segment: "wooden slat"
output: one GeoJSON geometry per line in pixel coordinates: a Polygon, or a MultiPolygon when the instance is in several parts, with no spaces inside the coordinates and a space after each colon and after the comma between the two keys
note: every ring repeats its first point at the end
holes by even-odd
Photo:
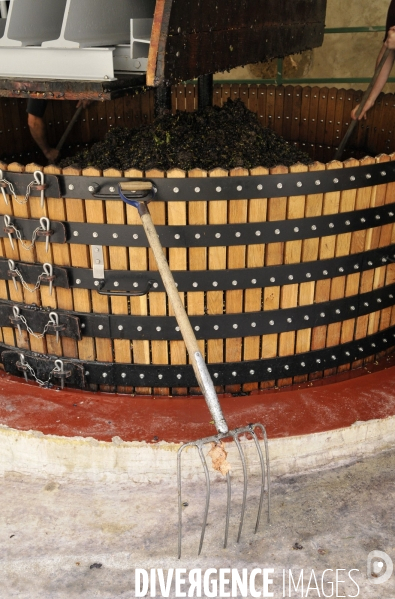
{"type": "MultiPolygon", "coordinates": [[[[106,222],[110,224],[122,225],[126,224],[126,214],[125,204],[122,200],[114,201],[104,202],[106,222]]],[[[129,270],[128,252],[126,247],[109,247],[109,265],[112,270],[129,270]]],[[[131,341],[129,339],[113,339],[114,361],[118,363],[132,363],[131,341]]],[[[112,314],[129,314],[128,297],[111,297],[110,303],[112,314]]],[[[103,172],[103,177],[114,177],[118,179],[123,176],[122,172],[115,169],[109,169],[103,172]]],[[[130,387],[126,387],[121,385],[117,385],[117,391],[121,393],[129,393],[134,390],[130,387]]]]}
{"type": "MultiPolygon", "coordinates": [[[[207,201],[194,201],[188,203],[188,221],[189,225],[203,225],[207,224],[207,201]]],[[[208,251],[206,247],[191,247],[188,251],[188,256],[189,270],[207,270],[207,261],[208,251]]],[[[205,315],[205,293],[202,291],[192,291],[187,293],[188,316],[205,315]]],[[[194,169],[188,172],[188,177],[192,178],[207,177],[207,172],[200,169],[194,169]]],[[[198,340],[198,344],[203,357],[206,359],[205,344],[204,340],[198,340]]],[[[190,393],[201,393],[200,388],[191,388],[190,393]]]]}
{"type": "MultiPolygon", "coordinates": [[[[247,223],[247,217],[248,199],[238,200],[228,200],[228,223],[247,223]]],[[[235,314],[243,312],[244,294],[243,290],[229,290],[225,292],[225,310],[227,314],[235,314]]],[[[246,265],[246,246],[229,246],[227,253],[227,269],[244,268],[246,265]]],[[[225,362],[239,362],[242,358],[242,337],[236,337],[225,340],[225,362]]],[[[239,177],[248,176],[248,169],[237,168],[231,170],[229,174],[232,177],[236,176],[239,177]]],[[[241,385],[234,385],[230,384],[225,387],[226,392],[236,393],[241,389],[241,385]]]]}
{"type": "Polygon", "coordinates": [[[291,132],[292,130],[293,113],[294,97],[294,87],[289,85],[289,86],[284,87],[283,121],[282,136],[289,142],[292,138],[291,132]]]}
{"type": "MultiPolygon", "coordinates": [[[[167,298],[165,292],[149,293],[149,314],[152,316],[163,316],[167,315],[167,298]]],[[[169,343],[165,340],[151,341],[151,348],[152,364],[169,364],[169,343]]],[[[155,201],[150,204],[149,208],[153,221],[155,225],[162,225],[166,224],[166,206],[164,202],[159,202],[155,201]]],[[[164,172],[153,169],[146,172],[146,178],[164,177],[164,172]]],[[[156,262],[151,249],[149,249],[149,270],[158,270],[156,262]]],[[[162,387],[154,388],[154,394],[169,395],[169,389],[162,387]]],[[[164,252],[168,259],[168,253],[165,248],[164,252]]]]}
{"type": "Polygon", "coordinates": [[[340,89],[337,94],[335,113],[334,128],[334,145],[336,149],[340,143],[342,139],[343,123],[343,115],[345,102],[345,98],[346,90],[340,89]]]}
{"type": "Polygon", "coordinates": [[[249,86],[248,95],[248,109],[252,112],[256,114],[257,114],[258,110],[258,86],[256,85],[251,85],[249,86]]]}
{"type": "Polygon", "coordinates": [[[221,95],[221,106],[225,103],[226,103],[229,98],[231,98],[231,85],[229,84],[222,84],[221,87],[222,92],[221,95]]]}
{"type": "MultiPolygon", "coordinates": [[[[211,225],[227,223],[227,218],[228,204],[226,200],[210,200],[208,206],[208,218],[211,225]]],[[[217,247],[210,247],[208,251],[208,266],[209,270],[222,270],[226,269],[226,246],[219,246],[217,247]]],[[[224,361],[224,339],[209,339],[207,342],[207,361],[210,363],[218,363],[224,361]]],[[[224,295],[223,291],[207,291],[207,314],[223,314],[224,310],[224,295]]],[[[218,168],[209,172],[209,177],[221,177],[229,175],[227,171],[218,168]]],[[[216,386],[217,392],[220,392],[223,388],[216,386]]]]}
{"type": "Polygon", "coordinates": [[[270,127],[268,128],[274,129],[275,111],[275,93],[276,87],[273,85],[268,85],[266,91],[266,97],[265,126],[270,127]]]}
{"type": "MultiPolygon", "coordinates": [[[[331,192],[324,194],[322,215],[338,213],[340,202],[340,192],[331,192]]],[[[323,238],[320,243],[319,260],[327,259],[335,257],[336,241],[336,235],[323,238]]],[[[312,333],[311,349],[314,350],[326,347],[327,331],[328,326],[318,326],[313,328],[312,333]]],[[[329,279],[317,281],[315,289],[315,303],[329,301],[331,290],[331,281],[329,279]]],[[[337,161],[333,161],[326,165],[327,170],[342,168],[342,163],[337,161]]],[[[317,373],[309,374],[309,379],[321,378],[322,374],[317,368],[317,373]]]]}
{"type": "MultiPolygon", "coordinates": [[[[297,307],[298,303],[299,284],[291,284],[281,287],[280,308],[285,309],[297,307]]],[[[306,197],[302,195],[288,197],[287,206],[287,214],[286,218],[290,220],[297,218],[303,218],[305,214],[305,209],[306,197]]],[[[300,263],[302,256],[302,240],[285,242],[284,253],[284,264],[300,263]]],[[[295,349],[296,331],[290,331],[279,334],[279,356],[295,355],[295,349]]],[[[289,172],[294,173],[305,173],[308,169],[306,165],[299,164],[290,167],[289,172]]],[[[279,387],[292,384],[292,377],[281,378],[277,383],[279,387]]]]}
{"type": "Polygon", "coordinates": [[[284,86],[281,85],[276,87],[275,94],[275,103],[274,120],[273,129],[278,135],[283,136],[283,123],[284,101],[284,86]]]}
{"type": "MultiPolygon", "coordinates": [[[[267,221],[285,220],[287,212],[287,197],[281,197],[277,198],[268,198],[268,206],[267,221]]],[[[265,266],[269,266],[283,264],[284,258],[284,242],[268,244],[265,249],[265,266]]],[[[278,286],[264,288],[263,295],[263,310],[278,310],[280,307],[280,298],[281,288],[278,286]]],[[[278,334],[270,334],[262,336],[261,345],[261,357],[264,359],[276,357],[278,349],[278,334]]],[[[283,166],[278,166],[270,169],[270,174],[284,174],[288,173],[288,169],[283,166]]],[[[261,388],[268,388],[274,386],[274,381],[269,381],[261,383],[261,388]]]]}
{"type": "MultiPolygon", "coordinates": [[[[132,270],[148,270],[148,249],[144,247],[130,247],[128,251],[129,255],[129,263],[132,270]]],[[[133,346],[133,362],[136,364],[150,364],[150,342],[147,340],[132,340],[133,346]]],[[[132,315],[140,315],[144,316],[148,315],[148,299],[149,295],[130,297],[130,307],[132,315]]],[[[127,223],[131,225],[140,225],[141,231],[139,237],[144,238],[145,234],[141,223],[141,219],[136,208],[130,205],[126,206],[127,223]]],[[[125,172],[125,177],[139,178],[143,176],[143,172],[135,169],[131,169],[125,172]]],[[[151,394],[152,390],[150,387],[135,387],[135,394],[151,394]]]]}
{"type": "MultiPolygon", "coordinates": [[[[268,201],[265,197],[261,199],[250,199],[248,203],[248,222],[264,222],[267,218],[267,205],[268,201]]],[[[257,268],[264,267],[265,249],[265,243],[259,244],[251,244],[247,246],[247,251],[246,264],[247,268],[257,268]]],[[[262,310],[262,289],[252,289],[245,289],[244,306],[244,312],[253,312],[262,310]]],[[[260,336],[249,336],[244,338],[243,349],[243,360],[258,360],[260,357],[260,336]]],[[[250,171],[250,175],[269,175],[269,170],[262,167],[257,167],[250,171]]],[[[259,387],[258,383],[247,383],[242,386],[243,392],[248,392],[259,387]]]]}
{"type": "Polygon", "coordinates": [[[266,110],[267,92],[267,87],[262,84],[258,86],[258,119],[262,126],[267,126],[266,110]]]}
{"type": "MultiPolygon", "coordinates": [[[[323,203],[323,194],[316,193],[306,196],[305,207],[305,217],[309,218],[317,216],[321,216],[323,203]]],[[[313,262],[318,259],[320,238],[303,239],[301,261],[304,262],[313,262]]],[[[312,305],[314,301],[316,281],[307,281],[299,285],[299,306],[312,305]]],[[[296,354],[310,351],[311,347],[311,342],[312,328],[302,329],[296,332],[296,346],[295,350],[296,354]]],[[[309,166],[308,171],[317,173],[319,178],[319,173],[325,170],[325,165],[317,162],[309,166]]],[[[301,383],[308,380],[308,375],[301,375],[293,378],[295,383],[301,383]]]]}

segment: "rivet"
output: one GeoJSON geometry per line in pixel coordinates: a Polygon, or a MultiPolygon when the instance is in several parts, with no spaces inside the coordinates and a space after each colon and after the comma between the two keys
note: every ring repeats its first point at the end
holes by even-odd
{"type": "Polygon", "coordinates": [[[389,294],[389,298],[392,299],[393,299],[393,294],[389,294]]]}
{"type": "Polygon", "coordinates": [[[221,236],[221,234],[220,233],[216,233],[215,236],[216,238],[220,238],[221,236]]]}
{"type": "Polygon", "coordinates": [[[376,344],[375,343],[371,343],[372,348],[373,347],[376,347],[376,344]]]}
{"type": "Polygon", "coordinates": [[[293,278],[293,275],[289,275],[288,278],[289,280],[293,280],[294,276],[293,278]]]}
{"type": "Polygon", "coordinates": [[[232,373],[232,376],[236,376],[237,374],[236,370],[235,372],[234,370],[232,373]]]}
{"type": "Polygon", "coordinates": [[[121,373],[121,377],[124,378],[126,378],[126,373],[121,373]]]}
{"type": "Polygon", "coordinates": [[[232,280],[232,285],[235,286],[237,285],[237,281],[235,279],[233,282],[232,280]]]}
{"type": "Polygon", "coordinates": [[[332,360],[336,360],[336,356],[334,355],[331,356],[332,360]]]}
{"type": "Polygon", "coordinates": [[[380,172],[381,176],[386,176],[386,171],[382,171],[380,172]]]}
{"type": "Polygon", "coordinates": [[[74,185],[70,184],[68,187],[68,188],[70,191],[74,190],[74,185]]]}
{"type": "Polygon", "coordinates": [[[316,186],[319,186],[321,182],[319,181],[321,180],[316,180],[315,183],[316,186]]]}
{"type": "Polygon", "coordinates": [[[278,229],[276,229],[275,232],[276,235],[279,235],[280,234],[280,230],[278,229]]]}
{"type": "Polygon", "coordinates": [[[175,193],[179,193],[179,189],[180,188],[176,187],[174,188],[173,189],[174,194],[175,193]]]}
{"type": "Polygon", "coordinates": [[[109,190],[112,194],[113,193],[115,192],[115,188],[114,187],[110,187],[109,190]]]}
{"type": "Polygon", "coordinates": [[[381,216],[380,218],[380,215],[376,214],[378,215],[375,215],[375,219],[378,220],[380,220],[381,216]]]}
{"type": "Polygon", "coordinates": [[[233,324],[233,328],[236,329],[238,328],[238,326],[235,322],[235,324],[233,324]]]}
{"type": "Polygon", "coordinates": [[[251,282],[252,284],[256,284],[257,282],[257,280],[256,279],[252,279],[251,282]]]}
{"type": "Polygon", "coordinates": [[[94,238],[97,238],[98,237],[98,233],[96,232],[94,232],[93,235],[94,238]]]}
{"type": "Polygon", "coordinates": [[[144,379],[144,374],[140,373],[142,374],[139,375],[140,379],[144,379]]]}
{"type": "Polygon", "coordinates": [[[142,327],[140,326],[138,326],[137,329],[137,331],[141,332],[142,331],[142,327]]]}
{"type": "Polygon", "coordinates": [[[78,237],[79,236],[79,232],[78,231],[74,231],[73,234],[73,236],[78,237]]]}
{"type": "Polygon", "coordinates": [[[287,318],[287,322],[290,323],[292,323],[292,318],[287,318]]]}
{"type": "Polygon", "coordinates": [[[180,331],[180,327],[178,326],[176,326],[175,329],[178,333],[180,331]]]}
{"type": "Polygon", "coordinates": [[[311,273],[306,273],[306,278],[311,278],[312,274],[311,276],[311,273]]]}
{"type": "Polygon", "coordinates": [[[364,302],[364,306],[367,307],[369,306],[369,303],[368,302],[364,302]]]}
{"type": "Polygon", "coordinates": [[[385,338],[383,338],[383,342],[386,343],[387,343],[387,339],[385,338]]]}
{"type": "Polygon", "coordinates": [[[257,184],[257,189],[260,190],[264,189],[263,188],[263,187],[260,183],[258,186],[257,184]]]}
{"type": "Polygon", "coordinates": [[[139,234],[133,234],[133,239],[137,240],[139,236],[137,235],[139,234]]]}
{"type": "Polygon", "coordinates": [[[273,326],[274,325],[274,321],[272,320],[270,320],[269,323],[269,325],[273,326]]]}
{"type": "Polygon", "coordinates": [[[355,306],[350,306],[350,309],[353,311],[355,311],[355,306]]]}
{"type": "Polygon", "coordinates": [[[138,282],[134,282],[133,285],[134,288],[137,288],[138,286],[138,282]]]}
{"type": "Polygon", "coordinates": [[[325,313],[323,311],[322,313],[321,311],[320,316],[324,318],[325,317],[325,313]]]}
{"type": "Polygon", "coordinates": [[[153,287],[155,288],[159,288],[157,287],[159,286],[157,282],[155,282],[154,284],[153,282],[153,287]]]}
{"type": "Polygon", "coordinates": [[[95,281],[94,284],[95,286],[99,286],[100,282],[99,281],[95,281]]]}
{"type": "Polygon", "coordinates": [[[350,176],[350,181],[355,181],[355,176],[350,176]]]}
{"type": "Polygon", "coordinates": [[[90,192],[94,192],[95,188],[93,186],[89,186],[88,189],[90,192]]]}
{"type": "Polygon", "coordinates": [[[289,365],[285,365],[284,368],[284,369],[289,370],[289,365]]]}
{"type": "Polygon", "coordinates": [[[219,328],[219,326],[218,325],[214,325],[213,329],[214,327],[214,330],[218,330],[219,328]]]}
{"type": "Polygon", "coordinates": [[[336,309],[336,314],[340,314],[341,310],[340,312],[340,309],[336,309]]]}
{"type": "Polygon", "coordinates": [[[218,282],[215,281],[211,284],[215,287],[217,287],[218,286],[218,282]]]}
{"type": "Polygon", "coordinates": [[[122,331],[124,327],[121,325],[119,325],[118,328],[118,330],[122,331]]]}
{"type": "Polygon", "coordinates": [[[162,374],[158,374],[158,379],[161,379],[159,380],[163,379],[163,375],[162,374]]]}
{"type": "Polygon", "coordinates": [[[251,327],[255,328],[256,327],[256,323],[254,322],[252,322],[251,325],[251,327]]]}
{"type": "Polygon", "coordinates": [[[200,188],[199,187],[195,187],[194,191],[197,193],[201,192],[200,191],[200,188]]]}
{"type": "Polygon", "coordinates": [[[98,328],[99,330],[103,330],[104,326],[103,328],[103,325],[99,325],[98,328]]]}
{"type": "Polygon", "coordinates": [[[76,282],[76,284],[81,284],[81,279],[77,279],[76,282]]]}
{"type": "Polygon", "coordinates": [[[277,188],[282,189],[283,186],[282,183],[278,183],[277,186],[277,188]]]}
{"type": "Polygon", "coordinates": [[[253,374],[254,376],[255,372],[254,370],[250,370],[249,372],[252,376],[253,374]]]}
{"type": "Polygon", "coordinates": [[[334,228],[334,223],[329,223],[329,228],[334,228]]]}
{"type": "Polygon", "coordinates": [[[193,282],[193,287],[196,287],[194,288],[198,287],[198,283],[197,282],[193,282]]]}
{"type": "Polygon", "coordinates": [[[195,238],[198,239],[200,239],[201,236],[198,232],[196,235],[195,233],[195,238]]]}
{"type": "Polygon", "coordinates": [[[114,283],[114,287],[118,287],[119,286],[119,282],[115,281],[114,283]]]}
{"type": "Polygon", "coordinates": [[[366,176],[366,179],[370,179],[371,178],[371,174],[368,173],[364,176],[366,176]]]}
{"type": "Polygon", "coordinates": [[[300,187],[298,188],[302,187],[302,182],[298,181],[297,183],[297,187],[300,187]]]}
{"type": "Polygon", "coordinates": [[[217,187],[216,188],[216,192],[220,193],[222,190],[223,189],[219,186],[217,187]]]}
{"type": "Polygon", "coordinates": [[[294,227],[294,232],[297,232],[295,233],[299,232],[299,227],[294,227]]]}
{"type": "Polygon", "coordinates": [[[339,267],[338,271],[339,269],[339,272],[344,272],[344,268],[343,267],[339,267]]]}
{"type": "Polygon", "coordinates": [[[355,264],[354,267],[354,269],[357,269],[355,270],[359,269],[359,265],[357,264],[355,264]]]}
{"type": "Polygon", "coordinates": [[[197,325],[193,328],[197,331],[199,331],[200,330],[200,326],[197,325]]]}
{"type": "Polygon", "coordinates": [[[103,378],[105,378],[109,375],[108,374],[104,372],[105,373],[102,373],[103,378]]]}
{"type": "Polygon", "coordinates": [[[344,353],[348,356],[350,356],[350,352],[348,351],[347,351],[344,353]]]}
{"type": "Polygon", "coordinates": [[[261,234],[261,230],[260,232],[259,230],[255,232],[256,237],[257,236],[260,236],[261,234]]]}
{"type": "Polygon", "coordinates": [[[238,185],[237,187],[237,191],[242,191],[242,189],[243,189],[241,185],[238,185]]]}
{"type": "Polygon", "coordinates": [[[368,261],[368,265],[371,266],[373,266],[373,262],[372,261],[368,261]]]}
{"type": "Polygon", "coordinates": [[[333,181],[333,183],[337,184],[339,181],[337,178],[334,178],[333,181]]]}
{"type": "Polygon", "coordinates": [[[309,316],[307,315],[305,315],[304,318],[304,320],[307,320],[305,321],[309,320],[309,316]]]}
{"type": "Polygon", "coordinates": [[[311,228],[314,232],[317,228],[316,225],[312,225],[311,228]]]}
{"type": "Polygon", "coordinates": [[[364,222],[365,224],[366,220],[365,218],[361,218],[360,220],[363,224],[364,222]]]}
{"type": "Polygon", "coordinates": [[[383,263],[386,263],[387,262],[387,258],[383,257],[382,260],[383,263]]]}
{"type": "Polygon", "coordinates": [[[81,326],[81,328],[86,328],[86,327],[85,323],[82,323],[81,326]]]}
{"type": "Polygon", "coordinates": [[[235,235],[235,236],[239,238],[241,235],[241,233],[240,232],[236,232],[235,235]]]}
{"type": "Polygon", "coordinates": [[[320,364],[321,363],[321,359],[316,359],[316,363],[320,364]]]}
{"type": "Polygon", "coordinates": [[[156,331],[160,332],[161,331],[161,327],[159,326],[157,326],[156,329],[156,331]]]}
{"type": "Polygon", "coordinates": [[[217,378],[218,378],[219,374],[218,373],[214,373],[214,377],[217,378]]]}
{"type": "Polygon", "coordinates": [[[377,302],[380,303],[382,302],[382,299],[381,298],[377,298],[377,302]]]}
{"type": "Polygon", "coordinates": [[[275,277],[271,277],[270,280],[270,282],[274,283],[275,281],[275,277]]]}
{"type": "Polygon", "coordinates": [[[118,238],[118,234],[117,233],[113,233],[113,235],[112,235],[114,239],[117,239],[118,238]]]}
{"type": "Polygon", "coordinates": [[[267,370],[270,374],[272,372],[272,368],[270,367],[268,367],[267,370]]]}
{"type": "Polygon", "coordinates": [[[345,224],[348,226],[351,224],[349,220],[345,221],[345,224]]]}
{"type": "Polygon", "coordinates": [[[182,377],[182,375],[181,374],[177,374],[177,379],[181,379],[182,377]]]}
{"type": "Polygon", "coordinates": [[[358,349],[361,353],[362,352],[364,351],[363,347],[358,347],[358,349]]]}
{"type": "Polygon", "coordinates": [[[328,275],[328,271],[326,270],[324,270],[323,273],[323,275],[326,275],[324,276],[328,275]]]}
{"type": "Polygon", "coordinates": [[[305,362],[301,362],[301,366],[304,367],[305,367],[305,362]]]}

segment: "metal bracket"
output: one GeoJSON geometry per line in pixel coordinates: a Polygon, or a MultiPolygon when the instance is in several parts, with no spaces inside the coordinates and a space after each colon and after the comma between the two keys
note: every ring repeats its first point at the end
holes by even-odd
{"type": "Polygon", "coordinates": [[[33,377],[36,381],[40,380],[49,383],[52,378],[63,380],[67,379],[68,386],[83,389],[85,386],[85,370],[84,365],[80,362],[73,361],[46,356],[27,351],[22,354],[20,350],[15,350],[3,345],[0,348],[2,361],[6,372],[12,375],[19,376],[22,370],[27,381],[27,373],[34,371],[33,377]],[[58,363],[62,361],[62,367],[58,363]]]}
{"type": "Polygon", "coordinates": [[[150,290],[152,286],[156,284],[156,280],[151,279],[146,282],[146,287],[141,291],[122,291],[104,290],[106,282],[101,283],[98,289],[98,293],[103,296],[122,297],[136,297],[140,296],[147,295],[150,290]]]}
{"type": "Polygon", "coordinates": [[[104,261],[103,246],[99,245],[92,245],[91,247],[92,259],[92,263],[93,277],[95,280],[95,285],[100,287],[99,280],[104,280],[105,276],[104,275],[104,261]]]}

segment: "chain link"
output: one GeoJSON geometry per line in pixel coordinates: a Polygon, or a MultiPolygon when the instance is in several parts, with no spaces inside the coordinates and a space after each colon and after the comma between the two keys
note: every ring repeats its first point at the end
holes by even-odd
{"type": "Polygon", "coordinates": [[[46,333],[47,333],[49,326],[54,323],[50,319],[47,324],[46,324],[42,333],[34,333],[32,329],[29,326],[25,317],[24,316],[19,314],[19,318],[21,321],[26,327],[27,332],[34,337],[38,339],[40,339],[44,338],[46,333]]]}
{"type": "Polygon", "coordinates": [[[40,387],[44,387],[48,386],[54,374],[57,373],[61,372],[61,369],[57,366],[55,366],[49,374],[49,379],[48,377],[47,381],[43,381],[37,377],[33,368],[25,360],[23,363],[26,367],[31,375],[40,387]]]}
{"type": "Polygon", "coordinates": [[[36,228],[33,232],[32,240],[30,244],[28,245],[26,244],[22,238],[20,231],[12,224],[8,226],[13,229],[17,238],[21,243],[22,247],[26,250],[29,251],[33,249],[36,241],[37,235],[37,234],[40,230],[44,230],[40,227],[42,226],[36,228]]]}
{"type": "MultiPolygon", "coordinates": [[[[22,201],[19,200],[17,194],[16,196],[15,190],[13,184],[3,177],[3,178],[0,179],[0,183],[6,184],[8,188],[11,195],[12,195],[15,202],[20,205],[25,205],[28,201],[30,196],[31,188],[33,185],[37,184],[37,180],[34,180],[28,184],[26,191],[24,200],[22,201]]],[[[3,195],[6,202],[7,203],[5,196],[5,190],[3,195]]]]}
{"type": "Polygon", "coordinates": [[[22,274],[17,267],[12,270],[13,274],[14,273],[18,276],[20,280],[22,285],[28,292],[32,293],[39,289],[41,285],[41,278],[47,274],[44,270],[41,274],[40,274],[34,287],[30,288],[28,284],[25,281],[22,274]]]}

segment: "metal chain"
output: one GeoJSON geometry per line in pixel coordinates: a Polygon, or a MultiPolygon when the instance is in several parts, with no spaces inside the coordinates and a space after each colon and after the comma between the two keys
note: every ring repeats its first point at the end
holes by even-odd
{"type": "Polygon", "coordinates": [[[25,360],[24,364],[27,368],[29,371],[31,375],[40,387],[47,387],[52,378],[54,373],[59,372],[62,370],[57,366],[55,366],[49,374],[49,378],[45,381],[40,380],[36,375],[34,369],[25,360]]]}
{"type": "Polygon", "coordinates": [[[38,231],[42,230],[41,226],[36,228],[33,232],[32,240],[30,244],[28,245],[26,244],[22,238],[20,231],[12,224],[8,226],[13,229],[17,238],[20,241],[22,246],[25,250],[29,251],[33,249],[36,241],[38,231]]]}
{"type": "MultiPolygon", "coordinates": [[[[28,201],[30,196],[31,188],[34,185],[38,182],[34,180],[28,184],[26,191],[25,197],[23,201],[18,200],[18,198],[15,192],[15,190],[11,182],[10,182],[6,179],[4,177],[0,179],[0,183],[6,184],[8,187],[10,194],[12,195],[15,202],[21,205],[25,205],[28,201]]],[[[5,195],[5,191],[4,191],[3,195],[6,202],[7,203],[5,195]]]]}
{"type": "Polygon", "coordinates": [[[48,322],[45,326],[43,332],[44,333],[34,333],[32,329],[29,326],[25,317],[24,316],[19,314],[19,318],[21,321],[26,327],[27,332],[34,337],[38,339],[40,339],[44,338],[52,321],[50,319],[48,322]]]}
{"type": "Polygon", "coordinates": [[[23,286],[28,292],[32,293],[39,289],[41,285],[41,277],[47,274],[44,270],[39,276],[35,285],[33,288],[30,288],[28,284],[25,281],[21,272],[16,268],[12,270],[19,278],[23,286]]]}

